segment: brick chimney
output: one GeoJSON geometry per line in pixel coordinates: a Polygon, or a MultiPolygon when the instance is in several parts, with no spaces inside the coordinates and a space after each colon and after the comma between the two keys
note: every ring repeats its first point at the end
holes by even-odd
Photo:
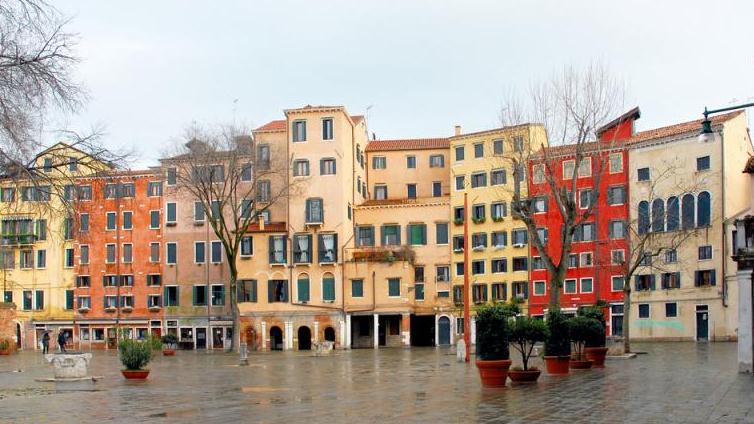
{"type": "Polygon", "coordinates": [[[454,130],[454,135],[457,136],[461,135],[461,126],[459,125],[455,125],[454,130]]]}

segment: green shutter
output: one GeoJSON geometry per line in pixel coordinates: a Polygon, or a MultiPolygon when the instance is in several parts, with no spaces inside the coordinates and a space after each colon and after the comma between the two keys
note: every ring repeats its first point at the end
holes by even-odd
{"type": "Polygon", "coordinates": [[[268,280],[268,303],[273,303],[274,287],[274,281],[272,280],[268,280]]]}
{"type": "Polygon", "coordinates": [[[310,286],[308,278],[299,278],[297,282],[298,292],[298,302],[308,302],[310,299],[310,286]]]}
{"type": "Polygon", "coordinates": [[[73,290],[66,290],[66,309],[69,310],[73,309],[74,298],[74,294],[73,290]]]}
{"type": "Polygon", "coordinates": [[[197,304],[197,294],[198,288],[197,286],[193,286],[192,295],[192,305],[196,306],[197,304]]]}
{"type": "Polygon", "coordinates": [[[323,278],[323,299],[333,301],[335,300],[335,279],[331,277],[323,278]]]}

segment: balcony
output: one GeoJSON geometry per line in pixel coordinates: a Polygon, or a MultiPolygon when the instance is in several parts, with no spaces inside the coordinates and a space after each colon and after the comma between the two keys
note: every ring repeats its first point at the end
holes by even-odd
{"type": "Polygon", "coordinates": [[[34,244],[36,240],[36,236],[33,234],[2,234],[2,246],[17,246],[30,245],[34,244]]]}
{"type": "Polygon", "coordinates": [[[391,263],[397,261],[405,261],[413,263],[415,256],[414,250],[408,246],[366,246],[354,248],[346,249],[347,261],[352,262],[378,262],[391,263]]]}

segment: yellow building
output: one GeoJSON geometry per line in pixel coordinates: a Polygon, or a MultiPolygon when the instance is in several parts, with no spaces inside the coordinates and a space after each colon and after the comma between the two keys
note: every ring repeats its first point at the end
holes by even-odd
{"type": "MultiPolygon", "coordinates": [[[[537,150],[548,143],[543,126],[527,124],[465,134],[456,126],[456,135],[450,138],[451,170],[450,180],[451,232],[453,301],[461,309],[463,302],[463,288],[464,272],[469,272],[471,305],[517,299],[522,300],[524,312],[528,295],[529,246],[526,227],[523,223],[513,219],[511,215],[511,202],[514,191],[514,163],[526,163],[531,151],[537,150]],[[464,270],[464,194],[468,203],[469,269],[464,270]]],[[[522,173],[522,198],[526,197],[526,176],[522,173]]],[[[474,327],[472,322],[472,340],[474,333],[474,327]]]]}
{"type": "Polygon", "coordinates": [[[56,332],[61,328],[72,338],[74,311],[74,221],[71,216],[75,195],[75,178],[106,168],[104,164],[97,162],[85,153],[64,143],[58,143],[38,154],[34,162],[34,171],[15,177],[8,177],[0,183],[0,226],[2,233],[2,245],[0,255],[3,259],[3,276],[4,301],[16,303],[18,333],[22,339],[18,342],[23,348],[38,348],[42,334],[46,331],[56,332]]]}

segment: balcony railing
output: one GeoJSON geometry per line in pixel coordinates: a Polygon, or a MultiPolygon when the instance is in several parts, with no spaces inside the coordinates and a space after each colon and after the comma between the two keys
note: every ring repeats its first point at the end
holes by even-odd
{"type": "Polygon", "coordinates": [[[36,236],[33,234],[3,234],[1,237],[1,241],[2,245],[7,246],[25,245],[29,245],[34,244],[36,240],[36,236]]]}
{"type": "Polygon", "coordinates": [[[414,250],[408,246],[366,246],[346,249],[346,260],[350,262],[380,262],[391,263],[397,261],[405,261],[413,263],[415,256],[414,250]]]}

